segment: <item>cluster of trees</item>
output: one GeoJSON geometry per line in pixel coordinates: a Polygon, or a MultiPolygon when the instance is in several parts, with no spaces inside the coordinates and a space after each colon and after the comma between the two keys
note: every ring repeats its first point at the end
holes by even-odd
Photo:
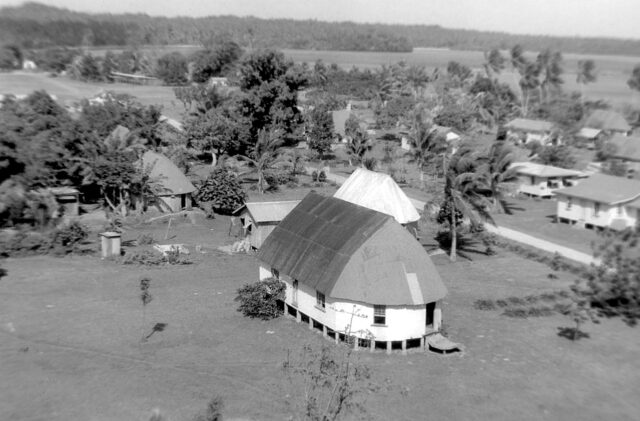
{"type": "Polygon", "coordinates": [[[18,101],[11,97],[5,98],[0,109],[0,195],[5,195],[0,212],[4,225],[35,217],[24,213],[34,206],[27,202],[47,199],[34,196],[13,194],[20,191],[31,192],[41,188],[70,185],[80,187],[86,197],[104,200],[113,209],[126,209],[134,204],[136,197],[142,197],[151,192],[152,188],[148,175],[139,163],[140,156],[145,150],[163,147],[157,128],[160,115],[159,108],[142,106],[127,95],[106,95],[101,103],[83,102],[78,118],[74,118],[44,91],[35,91],[24,100],[18,101]],[[113,130],[122,125],[121,130],[113,130]]]}
{"type": "Polygon", "coordinates": [[[504,50],[516,43],[529,50],[539,51],[552,46],[559,50],[577,53],[635,55],[640,48],[640,41],[628,39],[536,36],[441,28],[435,25],[397,25],[318,22],[314,20],[298,21],[287,19],[266,20],[250,17],[213,16],[200,18],[175,17],[169,19],[138,14],[130,15],[84,14],[33,3],[17,7],[5,7],[0,12],[0,38],[30,48],[38,48],[55,45],[73,46],[88,45],[100,46],[153,44],[157,45],[178,44],[198,44],[212,33],[211,27],[219,34],[228,34],[240,45],[252,48],[286,48],[355,51],[411,51],[412,47],[436,47],[463,50],[487,50],[496,46],[504,50]]]}
{"type": "Polygon", "coordinates": [[[143,15],[94,15],[79,13],[33,3],[17,7],[5,7],[0,13],[0,38],[29,48],[39,48],[53,46],[78,46],[85,45],[104,46],[190,44],[200,44],[213,35],[226,34],[239,44],[251,48],[285,48],[360,51],[411,51],[412,47],[406,37],[395,35],[393,29],[383,25],[368,25],[349,23],[329,23],[314,21],[298,21],[286,19],[266,20],[249,17],[215,16],[200,18],[160,18],[143,15]]]}

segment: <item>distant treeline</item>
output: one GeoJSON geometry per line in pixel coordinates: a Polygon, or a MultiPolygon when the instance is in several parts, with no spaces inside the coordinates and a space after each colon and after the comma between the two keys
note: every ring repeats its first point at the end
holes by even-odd
{"type": "Polygon", "coordinates": [[[324,50],[408,52],[414,47],[431,47],[485,51],[494,48],[507,48],[518,43],[527,50],[538,51],[549,48],[566,52],[601,54],[640,55],[640,40],[629,40],[606,38],[555,37],[512,34],[443,28],[439,26],[410,25],[359,24],[349,22],[333,23],[305,20],[277,19],[267,20],[250,17],[216,16],[197,18],[178,17],[174,18],[152,17],[142,14],[87,14],[47,6],[36,3],[28,3],[22,6],[0,8],[0,38],[6,44],[15,44],[25,48],[41,48],[55,46],[118,46],[188,44],[206,44],[222,37],[231,39],[243,47],[256,48],[280,48],[324,50]]]}

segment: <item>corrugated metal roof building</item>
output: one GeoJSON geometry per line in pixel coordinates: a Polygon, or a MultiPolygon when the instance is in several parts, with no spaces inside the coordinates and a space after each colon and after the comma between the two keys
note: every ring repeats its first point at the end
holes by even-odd
{"type": "Polygon", "coordinates": [[[379,341],[399,341],[422,338],[428,332],[440,328],[440,301],[447,293],[439,274],[429,256],[419,242],[390,216],[340,199],[309,193],[280,223],[262,245],[257,257],[262,263],[262,279],[273,272],[287,283],[287,304],[335,332],[343,332],[348,324],[353,335],[362,338],[372,334],[379,341]]]}
{"type": "Polygon", "coordinates": [[[294,201],[251,202],[245,204],[233,213],[239,217],[246,236],[247,236],[252,247],[259,249],[264,241],[279,223],[288,215],[291,210],[297,206],[300,200],[294,201]]]}

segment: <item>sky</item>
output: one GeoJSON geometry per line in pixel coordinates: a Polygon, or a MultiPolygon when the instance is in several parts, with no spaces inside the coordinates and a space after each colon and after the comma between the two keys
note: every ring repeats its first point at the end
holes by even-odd
{"type": "MultiPolygon", "coordinates": [[[[574,36],[598,36],[640,39],[640,0],[180,0],[39,0],[40,3],[86,12],[128,13],[145,13],[156,16],[197,16],[220,15],[253,16],[264,18],[314,19],[322,21],[344,21],[413,24],[435,24],[450,28],[485,30],[524,34],[574,36]]],[[[23,0],[0,0],[0,6],[21,4],[23,0]]]]}

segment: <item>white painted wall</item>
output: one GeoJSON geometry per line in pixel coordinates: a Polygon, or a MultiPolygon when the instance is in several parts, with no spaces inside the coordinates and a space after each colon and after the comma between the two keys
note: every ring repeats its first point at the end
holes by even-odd
{"type": "Polygon", "coordinates": [[[610,226],[613,220],[622,219],[626,221],[628,227],[633,226],[638,222],[638,214],[637,210],[626,206],[623,204],[619,206],[612,206],[600,203],[598,213],[595,212],[596,202],[590,200],[573,198],[571,200],[571,205],[568,209],[569,198],[565,196],[558,196],[557,207],[557,216],[561,219],[594,225],[600,227],[606,227],[610,226]]]}
{"type": "MultiPolygon", "coordinates": [[[[298,283],[297,301],[294,302],[293,280],[287,276],[280,274],[280,279],[287,285],[285,299],[287,304],[296,308],[313,319],[333,330],[343,333],[349,329],[352,335],[364,339],[373,339],[379,341],[399,341],[419,338],[432,331],[439,330],[442,322],[442,314],[441,303],[437,301],[434,313],[434,322],[432,326],[426,327],[426,305],[410,306],[386,306],[386,322],[384,326],[374,325],[374,306],[371,304],[333,299],[332,297],[325,297],[325,309],[320,309],[317,304],[316,291],[302,282],[298,283]]],[[[260,266],[260,280],[272,277],[271,269],[260,266]]]]}

